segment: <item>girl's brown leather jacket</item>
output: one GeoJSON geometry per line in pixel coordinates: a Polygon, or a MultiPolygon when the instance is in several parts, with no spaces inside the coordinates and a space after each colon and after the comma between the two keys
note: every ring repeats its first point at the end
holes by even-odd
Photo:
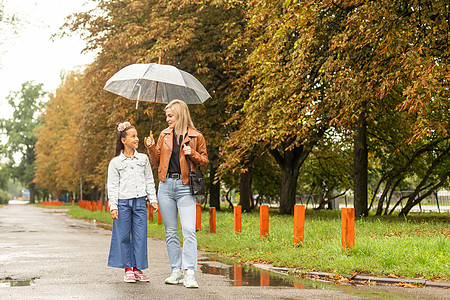
{"type": "MultiPolygon", "coordinates": [[[[158,166],[158,177],[159,181],[165,181],[173,148],[173,129],[167,128],[161,132],[157,143],[148,149],[148,154],[153,165],[158,166]]],[[[206,166],[209,162],[207,154],[206,144],[204,136],[198,131],[192,128],[188,128],[187,136],[183,140],[182,145],[189,143],[188,145],[192,148],[192,152],[189,156],[191,164],[191,170],[196,170],[196,166],[206,166]]],[[[180,160],[181,176],[183,184],[188,185],[189,183],[189,171],[186,158],[185,159],[184,151],[180,150],[180,160]]]]}

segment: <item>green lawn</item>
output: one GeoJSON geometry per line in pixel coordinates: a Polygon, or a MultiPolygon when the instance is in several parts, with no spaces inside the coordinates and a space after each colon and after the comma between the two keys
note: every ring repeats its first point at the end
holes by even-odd
{"type": "MultiPolygon", "coordinates": [[[[268,239],[262,240],[259,236],[259,213],[242,214],[242,234],[236,235],[233,229],[233,212],[217,212],[217,234],[209,234],[209,212],[202,211],[202,227],[198,234],[198,245],[200,249],[217,252],[244,262],[267,262],[277,266],[287,266],[296,268],[305,272],[314,270],[343,273],[360,273],[378,275],[394,274],[400,276],[450,280],[450,213],[436,213],[412,214],[407,220],[396,217],[377,217],[373,216],[355,221],[355,248],[343,252],[341,244],[339,211],[318,211],[306,210],[305,241],[301,246],[293,246],[293,216],[280,216],[274,211],[270,211],[270,233],[268,239]]],[[[93,212],[75,207],[68,213],[76,218],[95,219],[99,222],[112,223],[108,213],[93,212]]],[[[156,223],[156,213],[153,222],[148,225],[148,236],[164,239],[164,226],[156,223]]]]}

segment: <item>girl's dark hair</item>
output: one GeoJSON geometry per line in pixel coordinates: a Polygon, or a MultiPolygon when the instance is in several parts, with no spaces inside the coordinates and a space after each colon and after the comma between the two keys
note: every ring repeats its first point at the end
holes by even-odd
{"type": "Polygon", "coordinates": [[[134,126],[130,125],[131,126],[127,126],[123,131],[118,131],[117,129],[117,136],[116,145],[115,156],[119,156],[124,149],[124,146],[121,140],[121,139],[126,137],[127,135],[127,131],[130,129],[135,128],[134,126]]]}

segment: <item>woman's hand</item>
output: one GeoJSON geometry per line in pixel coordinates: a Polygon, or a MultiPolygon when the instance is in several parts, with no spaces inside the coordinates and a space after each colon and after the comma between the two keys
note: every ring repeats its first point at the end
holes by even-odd
{"type": "Polygon", "coordinates": [[[151,204],[153,208],[154,212],[158,212],[159,208],[159,206],[157,202],[155,202],[151,203],[151,204]]]}
{"type": "Polygon", "coordinates": [[[155,145],[155,142],[152,134],[151,132],[149,136],[144,138],[144,143],[147,148],[150,148],[155,145]]]}
{"type": "Polygon", "coordinates": [[[183,145],[183,150],[185,155],[191,155],[192,153],[192,149],[191,147],[187,145],[183,145]]]}
{"type": "Polygon", "coordinates": [[[110,216],[111,214],[112,219],[118,219],[118,211],[116,208],[115,210],[111,210],[110,212],[110,216]]]}

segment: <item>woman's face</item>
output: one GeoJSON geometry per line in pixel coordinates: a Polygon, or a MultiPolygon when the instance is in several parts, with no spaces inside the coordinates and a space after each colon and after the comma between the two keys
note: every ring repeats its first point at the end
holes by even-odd
{"type": "Polygon", "coordinates": [[[171,109],[172,108],[167,108],[166,111],[166,120],[168,124],[171,129],[174,129],[175,126],[178,120],[178,119],[173,113],[171,109]]]}
{"type": "Polygon", "coordinates": [[[139,140],[136,129],[135,128],[131,128],[127,130],[126,135],[125,137],[121,139],[122,143],[123,143],[125,148],[132,149],[137,149],[139,144],[139,140]]]}

